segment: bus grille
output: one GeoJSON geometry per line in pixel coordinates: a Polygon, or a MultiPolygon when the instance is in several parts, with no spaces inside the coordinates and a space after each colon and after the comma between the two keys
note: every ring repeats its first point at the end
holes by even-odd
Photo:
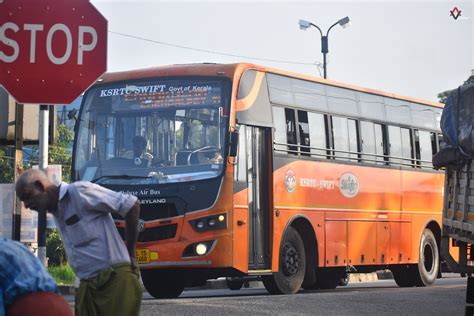
{"type": "MultiPolygon", "coordinates": [[[[170,239],[175,237],[177,228],[177,224],[170,225],[166,225],[149,228],[140,233],[138,237],[138,242],[146,242],[162,240],[170,239]]],[[[122,227],[117,227],[118,230],[121,237],[125,240],[125,229],[122,227]]]]}
{"type": "Polygon", "coordinates": [[[148,221],[178,216],[179,214],[177,209],[175,203],[165,203],[160,205],[155,204],[151,205],[141,204],[140,207],[140,219],[143,219],[144,221],[148,221]]]}
{"type": "MultiPolygon", "coordinates": [[[[157,220],[165,218],[175,217],[180,215],[177,207],[175,203],[164,203],[162,204],[151,204],[153,205],[141,204],[140,207],[140,214],[139,216],[141,220],[148,221],[157,220]]],[[[111,213],[113,219],[118,220],[124,220],[119,214],[111,213]]]]}

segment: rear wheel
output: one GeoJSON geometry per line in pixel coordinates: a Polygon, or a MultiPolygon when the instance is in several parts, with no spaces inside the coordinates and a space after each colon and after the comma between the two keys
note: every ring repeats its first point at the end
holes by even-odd
{"type": "Polygon", "coordinates": [[[304,244],[298,232],[294,228],[290,226],[286,232],[281,243],[279,258],[279,271],[268,276],[263,276],[263,283],[270,294],[292,294],[298,292],[302,285],[304,278],[306,266],[306,258],[304,244]]]}
{"type": "Polygon", "coordinates": [[[148,293],[155,298],[176,298],[183,292],[184,288],[184,279],[178,275],[178,273],[169,271],[161,270],[143,269],[141,271],[141,275],[144,286],[148,293]]]}
{"type": "Polygon", "coordinates": [[[433,285],[439,273],[439,263],[440,261],[438,247],[435,236],[430,229],[425,229],[422,234],[419,249],[419,260],[418,264],[395,266],[392,269],[392,273],[397,284],[401,287],[405,287],[420,286],[420,287],[433,285]]]}
{"type": "Polygon", "coordinates": [[[335,289],[339,284],[339,283],[345,272],[344,269],[338,268],[320,268],[322,269],[318,269],[316,279],[317,279],[316,286],[320,289],[335,289]]]}
{"type": "Polygon", "coordinates": [[[228,277],[227,276],[226,281],[227,285],[230,290],[239,290],[242,288],[244,281],[241,279],[236,279],[228,277]]]}

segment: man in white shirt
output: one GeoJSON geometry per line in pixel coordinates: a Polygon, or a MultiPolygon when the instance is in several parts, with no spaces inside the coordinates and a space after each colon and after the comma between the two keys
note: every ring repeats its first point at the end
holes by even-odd
{"type": "Polygon", "coordinates": [[[142,295],[140,286],[138,269],[135,262],[135,249],[138,233],[137,227],[140,209],[139,202],[135,196],[119,193],[89,182],[81,181],[70,184],[63,183],[59,186],[54,185],[51,181],[42,171],[31,169],[23,173],[16,182],[16,194],[26,207],[41,213],[48,211],[53,215],[57,226],[60,231],[69,262],[75,273],[81,280],[76,303],[79,316],[112,315],[138,315],[142,295]],[[123,217],[126,223],[125,235],[126,246],[122,240],[115,226],[111,213],[117,214],[123,217]]]}

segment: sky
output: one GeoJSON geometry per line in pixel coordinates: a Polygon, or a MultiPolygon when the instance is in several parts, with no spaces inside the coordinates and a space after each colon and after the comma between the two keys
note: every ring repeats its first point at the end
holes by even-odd
{"type": "Polygon", "coordinates": [[[313,27],[305,31],[299,29],[298,22],[302,18],[316,24],[325,33],[331,25],[347,15],[351,21],[351,26],[344,29],[337,25],[329,32],[329,48],[327,67],[328,78],[337,81],[437,102],[439,92],[455,88],[461,84],[469,77],[474,66],[473,20],[474,12],[474,1],[437,0],[429,1],[291,1],[283,0],[263,1],[158,1],[145,1],[91,0],[108,21],[108,72],[174,64],[211,62],[220,63],[248,62],[322,78],[322,65],[321,40],[319,31],[313,27]],[[450,12],[456,6],[462,14],[455,20],[450,12]]]}

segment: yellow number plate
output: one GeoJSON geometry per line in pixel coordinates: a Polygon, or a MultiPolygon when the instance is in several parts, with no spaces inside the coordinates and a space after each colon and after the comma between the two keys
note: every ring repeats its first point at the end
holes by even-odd
{"type": "Polygon", "coordinates": [[[149,263],[150,263],[151,259],[150,257],[150,253],[149,249],[140,249],[136,250],[136,260],[138,264],[149,263]]]}

